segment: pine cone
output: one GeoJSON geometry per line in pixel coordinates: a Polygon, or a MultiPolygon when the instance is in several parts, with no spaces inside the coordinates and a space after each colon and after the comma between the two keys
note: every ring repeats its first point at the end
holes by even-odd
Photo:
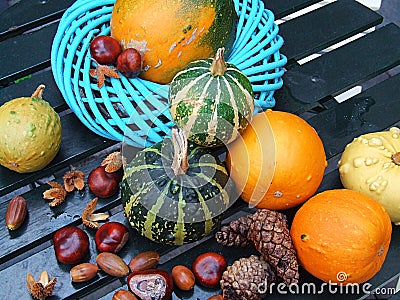
{"type": "Polygon", "coordinates": [[[255,248],[261,253],[264,259],[268,261],[275,270],[278,277],[282,278],[284,282],[288,285],[292,283],[297,283],[299,279],[298,264],[296,254],[287,225],[287,220],[285,215],[281,213],[264,209],[260,209],[255,213],[253,215],[253,221],[250,226],[248,237],[254,244],[255,248]]]}
{"type": "Polygon", "coordinates": [[[268,290],[268,285],[276,279],[275,275],[272,271],[270,266],[264,259],[254,255],[247,258],[241,258],[228,267],[224,272],[220,283],[224,299],[237,300],[259,300],[264,297],[268,290]]]}
{"type": "Polygon", "coordinates": [[[252,215],[246,215],[248,216],[243,216],[233,221],[228,225],[221,228],[216,234],[217,242],[223,245],[231,247],[234,246],[238,246],[245,247],[252,246],[252,241],[248,239],[248,232],[250,228],[250,225],[252,221],[252,215]]]}
{"type": "Polygon", "coordinates": [[[260,252],[263,257],[272,267],[277,275],[288,285],[292,283],[297,283],[299,279],[298,264],[296,254],[287,225],[287,220],[285,215],[281,213],[264,209],[259,209],[254,214],[241,217],[234,221],[227,226],[222,227],[220,231],[216,233],[217,242],[227,246],[245,246],[254,245],[256,249],[260,252]]]}

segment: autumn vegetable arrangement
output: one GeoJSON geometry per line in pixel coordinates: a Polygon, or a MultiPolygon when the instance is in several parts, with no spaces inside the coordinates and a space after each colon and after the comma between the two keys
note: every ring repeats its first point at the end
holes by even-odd
{"type": "MultiPolygon", "coordinates": [[[[399,129],[359,137],[347,146],[339,163],[340,176],[345,188],[315,194],[321,183],[327,163],[323,145],[317,133],[305,120],[291,113],[271,109],[254,115],[254,93],[248,79],[236,66],[225,61],[235,38],[236,17],[232,1],[221,0],[212,5],[197,1],[170,1],[163,14],[152,15],[162,1],[139,1],[135,9],[128,9],[132,4],[132,0],[117,0],[111,18],[111,36],[97,36],[90,43],[90,53],[94,68],[90,70],[90,75],[97,80],[98,88],[102,88],[107,78],[139,77],[156,82],[170,84],[169,100],[171,117],[177,126],[172,129],[171,137],[142,150],[128,163],[119,151],[111,154],[86,177],[80,170],[71,170],[64,175],[62,183],[50,181],[43,196],[52,208],[68,200],[68,194],[75,190],[82,190],[86,184],[96,198],[92,199],[82,213],[82,222],[86,229],[96,231],[94,238],[98,253],[95,264],[88,262],[90,240],[86,231],[75,226],[63,227],[53,235],[54,253],[59,263],[70,265],[71,281],[75,283],[91,281],[101,271],[111,276],[125,278],[129,290],[118,290],[112,299],[169,299],[174,288],[184,291],[191,291],[196,283],[208,289],[221,288],[221,295],[214,295],[213,299],[263,299],[268,289],[258,289],[261,284],[279,282],[288,286],[300,282],[302,268],[325,282],[361,283],[370,279],[380,270],[390,245],[392,222],[399,223],[396,186],[393,182],[400,163],[399,129]],[[131,238],[130,229],[121,223],[108,221],[107,213],[96,212],[97,200],[115,195],[119,190],[126,219],[136,232],[157,243],[175,245],[196,242],[213,233],[217,242],[226,247],[252,247],[259,253],[229,263],[221,253],[211,252],[199,253],[190,266],[176,265],[168,272],[159,268],[160,254],[155,251],[139,252],[126,263],[118,254],[131,238]],[[254,212],[221,226],[224,213],[239,197],[254,208],[254,212]],[[299,207],[292,221],[286,218],[285,209],[299,207]],[[341,272],[346,275],[344,281],[336,276],[341,272]],[[220,156],[226,150],[226,161],[220,156]]],[[[27,275],[27,285],[34,298],[43,299],[51,295],[57,280],[43,271],[37,281],[31,273],[27,275]]],[[[28,208],[25,199],[20,196],[10,200],[5,223],[10,230],[17,230],[23,224],[28,208]]],[[[17,171],[30,171],[46,166],[58,150],[59,140],[55,139],[51,154],[39,152],[38,167],[27,161],[24,168],[0,148],[0,163],[18,167],[17,171]]],[[[59,118],[46,106],[38,92],[26,101],[32,105],[43,105],[55,135],[60,139],[59,118]]],[[[20,113],[6,108],[0,111],[0,120],[17,127],[16,115],[20,113]]],[[[30,138],[39,137],[41,130],[33,122],[30,138]]]]}
{"type": "MultiPolygon", "coordinates": [[[[262,299],[268,289],[256,289],[266,281],[282,283],[288,286],[299,282],[301,268],[325,282],[338,283],[362,283],[373,277],[381,268],[387,253],[391,237],[391,224],[389,216],[384,206],[364,194],[346,189],[331,190],[314,196],[322,180],[327,163],[323,145],[316,131],[303,119],[291,113],[269,110],[246,118],[243,128],[235,127],[236,122],[224,127],[229,120],[223,109],[215,109],[223,85],[218,83],[215,94],[203,93],[214,80],[223,80],[227,73],[212,75],[213,64],[220,56],[216,55],[211,63],[204,61],[190,64],[172,80],[170,93],[171,113],[174,117],[178,128],[189,136],[176,137],[173,131],[172,138],[143,150],[128,165],[123,178],[122,199],[126,214],[132,226],[145,236],[157,242],[179,244],[195,241],[208,234],[204,229],[208,225],[211,230],[220,227],[215,236],[218,243],[228,246],[254,247],[260,255],[241,258],[230,266],[226,265],[217,282],[221,288],[223,299],[262,299]],[[191,165],[184,153],[192,154],[205,147],[211,151],[221,143],[227,146],[226,164],[228,173],[235,186],[236,192],[243,200],[256,207],[256,212],[231,222],[228,226],[222,227],[211,218],[210,211],[220,213],[220,206],[203,206],[201,210],[185,211],[186,207],[196,201],[202,202],[209,196],[200,187],[189,193],[181,178],[187,179],[191,165]],[[196,212],[205,218],[200,228],[201,236],[196,236],[192,228],[199,225],[189,219],[196,212]],[[290,225],[283,211],[301,205],[290,225]],[[175,211],[176,218],[171,223],[171,216],[161,215],[165,211],[175,211]],[[185,143],[196,143],[195,149],[188,147],[185,143]],[[228,140],[218,139],[216,132],[228,140]],[[345,274],[345,279],[339,278],[337,274],[345,274]],[[232,134],[236,129],[239,133],[236,137],[232,134]],[[341,234],[336,235],[339,227],[341,234]]],[[[220,101],[232,108],[246,103],[246,82],[239,79],[225,82],[233,92],[238,87],[238,98],[220,101]]],[[[218,176],[207,177],[208,172],[202,173],[207,183],[217,182],[218,176]]],[[[196,269],[192,268],[196,283],[203,284],[196,277],[196,269]]],[[[223,196],[223,190],[217,189],[214,194],[223,196]]],[[[213,165],[216,170],[223,168],[213,165]]],[[[194,165],[201,166],[197,160],[194,165]]]]}
{"type": "MultiPolygon", "coordinates": [[[[228,153],[228,169],[212,154],[211,147],[206,148],[187,141],[181,130],[175,129],[172,138],[140,151],[132,161],[126,164],[123,180],[121,176],[122,165],[126,163],[120,152],[111,153],[87,177],[88,188],[99,197],[107,197],[113,195],[121,180],[122,198],[132,202],[123,204],[129,221],[145,236],[148,231],[152,234],[149,238],[160,243],[183,243],[197,240],[217,229],[215,236],[217,242],[228,247],[252,247],[260,254],[241,258],[229,264],[221,254],[213,252],[200,253],[190,266],[177,265],[169,272],[158,268],[160,254],[155,251],[138,253],[127,263],[117,254],[130,239],[129,229],[119,222],[98,223],[108,219],[108,214],[95,212],[98,198],[91,200],[81,215],[84,226],[96,230],[95,242],[98,253],[95,263],[86,262],[89,252],[89,237],[85,231],[75,226],[67,226],[57,231],[53,238],[55,256],[60,263],[70,265],[71,282],[89,282],[101,271],[111,276],[125,278],[129,289],[116,291],[113,299],[146,299],[148,292],[157,295],[158,299],[168,299],[174,289],[190,292],[196,283],[207,288],[221,288],[221,293],[209,299],[262,299],[268,289],[255,288],[265,283],[295,284],[299,282],[301,267],[324,282],[341,283],[362,283],[373,277],[380,269],[384,261],[390,244],[391,232],[391,223],[389,215],[383,205],[369,196],[349,189],[341,189],[322,192],[305,200],[282,191],[287,184],[271,185],[283,193],[277,198],[277,192],[257,199],[255,213],[238,218],[224,227],[212,218],[196,224],[174,220],[158,220],[142,207],[130,215],[135,206],[140,204],[144,195],[139,191],[132,191],[127,183],[137,188],[142,187],[151,197],[151,193],[144,183],[162,181],[168,188],[168,194],[163,194],[164,189],[158,188],[157,201],[186,201],[188,195],[207,197],[202,190],[178,184],[179,176],[191,177],[201,176],[206,184],[217,183],[219,176],[215,172],[207,179],[207,168],[221,171],[222,181],[211,189],[222,209],[228,200],[218,186],[228,179],[228,171],[233,174],[232,168],[238,145],[248,150],[242,152],[241,159],[251,163],[270,163],[263,156],[272,143],[263,143],[263,130],[269,133],[268,139],[273,140],[274,149],[280,152],[282,140],[273,138],[284,131],[297,151],[303,153],[313,146],[321,156],[311,158],[314,162],[313,168],[308,169],[304,181],[309,182],[313,176],[318,176],[326,166],[325,156],[318,136],[307,123],[296,116],[282,112],[269,110],[254,116],[241,134],[242,140],[240,145],[236,140],[230,145],[232,151],[228,153]],[[286,208],[293,198],[303,204],[289,224],[283,209],[264,208],[269,205],[286,208]],[[295,131],[283,130],[273,122],[284,120],[289,124],[297,122],[295,131]],[[165,232],[150,228],[159,222],[166,222],[165,232]],[[144,281],[155,288],[144,292],[140,286],[144,281]],[[172,186],[180,197],[167,199],[172,186]],[[313,144],[301,143],[303,133],[313,144]],[[258,116],[270,121],[259,126],[258,116]],[[344,281],[336,275],[341,272],[346,275],[344,281]],[[243,154],[252,156],[255,160],[245,159],[243,154]],[[98,196],[96,190],[109,192],[98,196]],[[213,159],[209,161],[201,159],[204,155],[213,159]],[[191,225],[199,230],[190,231],[191,225]],[[200,173],[194,166],[203,168],[200,173]],[[248,139],[252,135],[260,139],[248,139]],[[161,177],[168,172],[170,177],[161,177]],[[138,172],[145,169],[147,174],[138,172]],[[341,235],[336,234],[339,227],[341,235]]],[[[81,190],[85,185],[85,174],[77,169],[65,173],[63,183],[49,182],[50,188],[43,193],[43,198],[52,200],[51,207],[67,201],[68,194],[76,189],[81,190]]],[[[36,280],[32,274],[27,274],[27,287],[38,300],[50,296],[57,282],[57,278],[51,278],[44,270],[36,280]]],[[[22,223],[27,211],[26,201],[19,196],[11,201],[6,220],[10,230],[16,230],[22,223]]],[[[254,171],[258,177],[247,175],[245,185],[255,190],[262,181],[259,170],[253,165],[247,172],[254,171]]],[[[281,176],[279,160],[275,154],[274,173],[270,176],[273,184],[276,176],[281,176]]],[[[313,194],[318,183],[306,185],[301,190],[313,194]]],[[[206,212],[210,213],[214,206],[201,212],[204,218],[206,212]]],[[[234,179],[235,183],[245,179],[234,179]]],[[[301,169],[299,176],[305,171],[301,169]]]]}

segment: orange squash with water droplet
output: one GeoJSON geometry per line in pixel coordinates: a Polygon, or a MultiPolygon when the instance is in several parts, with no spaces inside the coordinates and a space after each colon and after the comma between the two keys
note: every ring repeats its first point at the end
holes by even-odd
{"type": "Polygon", "coordinates": [[[316,131],[303,119],[293,114],[269,109],[264,112],[255,115],[250,123],[239,138],[232,143],[228,145],[227,164],[230,171],[230,175],[240,193],[242,199],[259,208],[265,208],[275,210],[281,210],[291,208],[303,203],[316,192],[322,180],[327,163],[323,144],[316,131]]]}

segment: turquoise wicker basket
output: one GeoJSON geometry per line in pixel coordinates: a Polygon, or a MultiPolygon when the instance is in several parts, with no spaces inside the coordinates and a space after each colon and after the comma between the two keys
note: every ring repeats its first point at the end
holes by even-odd
{"type": "MultiPolygon", "coordinates": [[[[123,76],[119,79],[107,79],[102,88],[98,89],[96,80],[90,77],[89,70],[94,67],[93,63],[90,58],[89,46],[92,39],[97,35],[110,35],[109,23],[115,0],[77,0],[64,14],[61,20],[52,45],[51,57],[52,71],[57,85],[70,108],[74,112],[84,125],[94,132],[108,139],[119,141],[124,141],[135,147],[146,147],[161,140],[170,133],[170,129],[173,125],[168,107],[168,85],[162,85],[138,78],[129,79],[123,76]]],[[[275,106],[274,91],[282,86],[283,68],[287,60],[279,51],[283,43],[282,37],[278,35],[278,27],[274,22],[274,16],[272,12],[265,8],[262,0],[234,0],[239,19],[236,40],[228,60],[236,65],[251,81],[255,93],[256,111],[264,110],[275,106]]]]}

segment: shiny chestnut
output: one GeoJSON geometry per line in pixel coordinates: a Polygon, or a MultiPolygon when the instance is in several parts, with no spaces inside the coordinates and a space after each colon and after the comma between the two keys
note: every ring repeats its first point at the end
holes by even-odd
{"type": "Polygon", "coordinates": [[[130,78],[135,77],[142,71],[142,57],[140,53],[136,49],[132,48],[128,48],[121,52],[117,59],[117,69],[125,76],[130,78]]]}
{"type": "Polygon", "coordinates": [[[118,192],[120,182],[122,178],[121,172],[115,172],[109,173],[105,171],[105,166],[98,166],[90,172],[87,181],[90,190],[97,196],[101,198],[106,198],[110,197],[114,195],[118,192]]]}
{"type": "Polygon", "coordinates": [[[89,238],[86,232],[79,228],[74,226],[68,226],[58,230],[53,237],[53,241],[55,253],[57,260],[62,263],[67,264],[74,264],[80,262],[87,254],[89,250],[89,238]]]}
{"type": "Polygon", "coordinates": [[[116,62],[118,55],[122,52],[122,48],[117,40],[109,36],[97,36],[92,41],[89,46],[91,55],[98,63],[103,64],[111,64],[116,62]]]}
{"type": "Polygon", "coordinates": [[[221,279],[223,273],[227,267],[227,263],[225,258],[221,255],[217,253],[213,252],[207,252],[200,255],[193,261],[192,266],[192,270],[195,276],[197,282],[206,287],[213,288],[218,286],[221,279]]]}
{"type": "Polygon", "coordinates": [[[125,245],[128,240],[129,236],[129,231],[127,227],[123,224],[118,222],[109,222],[100,226],[96,232],[95,237],[95,241],[98,251],[103,252],[109,252],[116,253],[125,245]]]}

